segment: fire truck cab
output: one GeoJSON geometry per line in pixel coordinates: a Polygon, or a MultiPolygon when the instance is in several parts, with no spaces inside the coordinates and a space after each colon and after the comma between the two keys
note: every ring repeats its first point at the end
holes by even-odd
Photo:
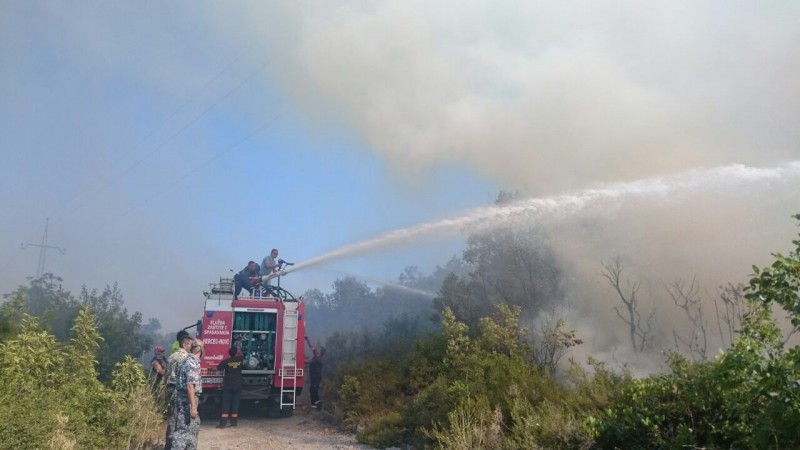
{"type": "Polygon", "coordinates": [[[242,400],[266,401],[269,416],[290,416],[303,387],[304,341],[305,329],[303,297],[296,299],[287,291],[277,286],[264,285],[254,288],[249,296],[239,295],[235,301],[233,297],[234,284],[232,279],[221,278],[219,282],[210,284],[210,292],[205,292],[205,307],[199,334],[205,345],[205,355],[201,363],[202,389],[201,404],[221,403],[224,372],[217,370],[218,363],[229,357],[228,351],[232,346],[241,350],[244,356],[242,375],[243,379],[242,400]]]}

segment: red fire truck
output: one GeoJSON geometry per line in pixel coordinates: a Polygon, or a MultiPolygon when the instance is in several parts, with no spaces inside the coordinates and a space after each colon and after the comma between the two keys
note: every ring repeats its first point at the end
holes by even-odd
{"type": "Polygon", "coordinates": [[[219,282],[210,284],[210,292],[204,292],[206,298],[203,318],[198,322],[199,334],[205,345],[205,356],[201,362],[202,388],[201,404],[220,404],[223,373],[215,367],[226,358],[231,347],[240,348],[244,356],[242,401],[252,400],[266,403],[269,416],[290,416],[303,387],[304,339],[305,331],[304,305],[301,297],[297,299],[284,289],[264,283],[254,288],[251,294],[233,299],[234,283],[232,279],[221,278],[219,282]]]}

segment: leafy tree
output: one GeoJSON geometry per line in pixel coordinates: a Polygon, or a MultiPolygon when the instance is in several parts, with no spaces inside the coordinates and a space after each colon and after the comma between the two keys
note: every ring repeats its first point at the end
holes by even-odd
{"type": "Polygon", "coordinates": [[[364,281],[360,281],[354,277],[349,276],[342,279],[335,280],[333,284],[334,291],[331,295],[330,303],[335,307],[347,310],[362,310],[370,305],[370,303],[374,303],[374,294],[364,281]]]}
{"type": "Polygon", "coordinates": [[[140,331],[144,334],[150,336],[159,336],[162,328],[160,321],[156,318],[149,318],[147,324],[141,326],[140,331]]]}
{"type": "Polygon", "coordinates": [[[9,300],[0,306],[0,343],[14,336],[18,333],[18,329],[25,312],[25,304],[23,295],[18,292],[9,300]]]}
{"type": "MultiPolygon", "coordinates": [[[[513,219],[504,224],[480,230],[469,236],[466,247],[462,254],[462,260],[468,270],[467,274],[452,272],[444,279],[434,306],[441,313],[445,307],[452,308],[457,319],[466,323],[474,330],[478,318],[486,316],[499,304],[515,305],[521,307],[522,318],[533,319],[545,307],[560,304],[565,297],[566,290],[563,264],[549,245],[542,228],[513,219]]],[[[513,201],[515,195],[501,191],[495,203],[501,205],[513,201]]]]}
{"type": "Polygon", "coordinates": [[[484,297],[483,301],[495,304],[502,303],[520,306],[528,317],[532,317],[544,307],[560,302],[564,296],[564,277],[563,270],[554,251],[546,245],[544,237],[540,231],[534,227],[512,223],[505,226],[495,227],[487,231],[476,233],[470,236],[462,257],[472,268],[470,276],[482,289],[473,292],[484,297]]]}
{"type": "Polygon", "coordinates": [[[405,268],[403,273],[398,277],[398,281],[401,285],[423,291],[433,293],[437,292],[446,278],[453,274],[460,277],[468,275],[469,271],[469,267],[462,258],[453,257],[443,266],[437,266],[431,274],[427,275],[421,272],[417,266],[409,266],[405,268]]]}
{"type": "Polygon", "coordinates": [[[18,335],[0,344],[0,400],[4,406],[0,411],[0,441],[4,448],[142,448],[161,434],[160,413],[143,375],[141,365],[129,363],[114,376],[111,389],[98,380],[96,353],[101,345],[102,339],[95,326],[95,317],[87,306],[78,312],[71,330],[71,339],[61,343],[50,333],[42,329],[35,317],[24,314],[18,335]],[[137,382],[121,385],[120,380],[133,378],[137,382]]]}
{"type": "Polygon", "coordinates": [[[569,330],[565,329],[566,325],[565,319],[560,318],[552,322],[548,322],[542,323],[539,333],[539,340],[532,340],[535,344],[531,353],[533,363],[539,368],[554,376],[561,360],[565,355],[569,348],[582,344],[583,340],[578,337],[575,330],[569,330]]]}
{"type": "Polygon", "coordinates": [[[319,339],[326,336],[331,336],[338,331],[365,329],[379,331],[385,321],[392,319],[402,320],[427,319],[432,311],[430,298],[412,288],[406,289],[403,285],[388,286],[373,290],[364,282],[354,277],[346,277],[333,282],[333,292],[325,294],[317,290],[307,292],[306,314],[309,318],[307,332],[319,339]]]}
{"type": "Polygon", "coordinates": [[[98,330],[104,340],[104,344],[98,355],[100,378],[107,382],[111,380],[113,369],[116,363],[124,359],[125,354],[137,357],[152,347],[153,338],[142,329],[142,315],[139,311],[130,315],[124,304],[123,297],[116,282],[112,287],[107,286],[100,294],[96,289],[90,291],[84,286],[81,291],[79,298],[81,304],[90,307],[96,316],[98,330]]]}
{"type": "MultiPolygon", "coordinates": [[[[4,296],[7,300],[0,308],[0,340],[3,336],[4,322],[7,336],[14,334],[13,324],[19,322],[20,315],[25,313],[37,318],[37,326],[50,333],[60,342],[68,341],[71,335],[70,324],[74,323],[82,307],[89,307],[95,316],[97,330],[105,341],[97,356],[99,363],[97,367],[101,381],[111,382],[114,365],[128,355],[138,357],[152,346],[153,339],[147,330],[142,327],[142,314],[138,312],[130,314],[124,304],[122,293],[116,283],[100,292],[96,288],[90,291],[84,285],[77,299],[62,287],[62,279],[52,274],[45,274],[36,279],[30,279],[30,286],[21,286],[12,293],[4,296]]],[[[149,324],[151,328],[156,325],[157,321],[149,324]]]]}
{"type": "Polygon", "coordinates": [[[4,298],[14,298],[20,295],[24,300],[24,311],[33,316],[39,318],[41,326],[55,335],[58,340],[67,340],[70,333],[69,326],[77,315],[80,305],[69,292],[64,290],[62,286],[63,279],[50,273],[46,273],[37,278],[29,278],[29,286],[19,286],[16,291],[4,295],[4,298]]]}
{"type": "Polygon", "coordinates": [[[303,295],[304,303],[308,306],[314,307],[316,309],[321,310],[326,309],[330,310],[333,305],[328,305],[329,296],[326,296],[323,292],[318,289],[314,288],[306,291],[303,295]]]}
{"type": "Polygon", "coordinates": [[[480,318],[488,316],[493,309],[493,305],[485,295],[480,295],[486,292],[477,281],[469,281],[454,274],[450,274],[443,282],[439,294],[433,301],[434,308],[442,314],[447,309],[453,312],[455,318],[465,323],[469,329],[477,330],[477,326],[480,318]]]}

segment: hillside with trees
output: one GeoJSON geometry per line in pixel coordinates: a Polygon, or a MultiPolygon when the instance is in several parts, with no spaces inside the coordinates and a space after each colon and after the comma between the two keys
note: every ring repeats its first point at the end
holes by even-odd
{"type": "MultiPolygon", "coordinates": [[[[800,448],[800,349],[788,343],[800,321],[800,239],[792,241],[796,248],[787,255],[775,254],[772,266],[755,268],[748,283],[723,285],[711,299],[702,299],[696,280],[664,282],[664,288],[684,326],[661,335],[665,371],[636,377],[625,362],[569,358],[570,350],[581,345],[583,338],[556,314],[532,331],[521,325],[563,299],[564,285],[557,256],[530,233],[501,229],[498,234],[473,236],[461,261],[461,273],[444,274],[438,295],[428,307],[412,308],[413,314],[355,280],[341,280],[326,297],[326,321],[336,323],[339,315],[364,317],[361,330],[329,334],[326,343],[329,350],[324,396],[329,414],[343,426],[356,432],[360,441],[382,448],[409,444],[416,448],[471,449],[545,449],[800,448]],[[376,312],[356,312],[365,302],[396,308],[378,326],[376,312]],[[709,354],[712,340],[725,348],[719,355],[709,354]],[[340,300],[349,294],[360,298],[351,305],[340,300]],[[792,325],[787,328],[783,318],[787,314],[792,325]]],[[[619,259],[604,263],[599,273],[618,298],[615,327],[629,329],[630,347],[637,352],[653,352],[656,333],[654,315],[641,305],[638,282],[628,279],[619,259]]]]}
{"type": "MultiPolygon", "coordinates": [[[[586,340],[557,309],[569,296],[568,269],[540,230],[511,227],[472,235],[462,255],[427,276],[414,267],[407,268],[395,284],[375,289],[352,276],[335,281],[331,294],[316,290],[306,293],[307,315],[325,320],[309,320],[309,332],[328,348],[322,392],[323,414],[364,443],[380,448],[409,445],[415,448],[470,449],[650,449],[703,448],[784,449],[800,447],[800,348],[790,342],[800,322],[800,238],[788,254],[776,253],[768,267],[755,267],[748,282],[722,286],[713,294],[703,294],[696,279],[664,281],[663,288],[683,326],[660,332],[656,315],[642,302],[641,283],[629,277],[621,258],[600,263],[598,273],[616,301],[614,327],[625,331],[619,345],[630,347],[633,355],[661,353],[665,370],[650,374],[636,374],[626,361],[574,357],[586,340]],[[424,294],[436,289],[434,299],[424,294]],[[713,355],[715,344],[724,349],[713,355]]],[[[116,285],[101,291],[85,289],[76,297],[62,289],[60,278],[47,274],[7,295],[0,312],[0,399],[6,407],[0,411],[0,442],[9,448],[143,448],[160,438],[162,411],[150,392],[138,357],[160,339],[158,321],[142,322],[142,314],[128,312],[116,285]]]]}
{"type": "Polygon", "coordinates": [[[0,447],[19,449],[48,448],[61,449],[84,448],[146,448],[163,436],[163,406],[156,399],[139,359],[142,354],[151,350],[157,323],[152,320],[143,327],[141,312],[130,314],[124,305],[122,294],[115,284],[100,291],[83,288],[77,298],[62,288],[61,279],[51,274],[45,274],[7,295],[0,309],[0,400],[4,406],[0,411],[0,447]]]}

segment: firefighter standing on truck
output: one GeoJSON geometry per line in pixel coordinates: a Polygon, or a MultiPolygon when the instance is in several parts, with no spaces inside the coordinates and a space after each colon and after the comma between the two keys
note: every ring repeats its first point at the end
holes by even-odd
{"type": "MultiPolygon", "coordinates": [[[[279,271],[280,266],[277,260],[279,253],[278,249],[273,248],[269,254],[263,258],[262,263],[260,267],[261,275],[263,276],[267,276],[274,273],[279,271]]],[[[271,279],[267,278],[266,282],[268,285],[271,284],[271,279]]]]}
{"type": "Polygon", "coordinates": [[[259,265],[254,261],[249,261],[246,267],[234,276],[234,300],[237,300],[240,292],[243,289],[247,291],[249,295],[252,294],[252,289],[257,286],[260,281],[261,274],[260,272],[259,265]]]}
{"type": "Polygon", "coordinates": [[[240,348],[232,347],[228,351],[229,357],[221,362],[216,369],[224,371],[222,399],[222,409],[219,423],[216,428],[225,428],[228,424],[230,418],[230,426],[234,427],[238,425],[238,412],[242,389],[242,365],[244,357],[240,348]]]}

